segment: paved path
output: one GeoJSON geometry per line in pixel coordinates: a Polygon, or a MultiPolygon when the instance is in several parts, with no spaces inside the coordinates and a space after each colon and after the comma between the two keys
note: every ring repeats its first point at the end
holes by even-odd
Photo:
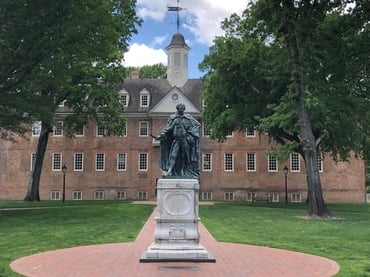
{"type": "Polygon", "coordinates": [[[203,263],[181,262],[139,263],[140,255],[152,243],[155,224],[154,211],[134,242],[97,245],[70,248],[51,251],[21,258],[14,261],[10,265],[13,270],[25,276],[44,277],[142,277],[146,276],[155,277],[196,277],[200,276],[209,277],[306,277],[327,277],[335,275],[339,270],[338,264],[326,258],[284,250],[240,244],[217,242],[202,224],[200,223],[201,243],[216,259],[216,263],[203,263]]]}

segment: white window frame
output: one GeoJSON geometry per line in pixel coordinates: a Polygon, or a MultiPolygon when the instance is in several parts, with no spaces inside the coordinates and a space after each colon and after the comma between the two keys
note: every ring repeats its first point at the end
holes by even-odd
{"type": "Polygon", "coordinates": [[[226,137],[230,137],[229,138],[234,136],[234,132],[232,131],[227,131],[226,136],[226,137]]]}
{"type": "Polygon", "coordinates": [[[96,153],[95,156],[95,171],[104,171],[105,169],[105,153],[96,153]]]}
{"type": "Polygon", "coordinates": [[[257,201],[256,200],[257,196],[257,192],[251,191],[252,192],[247,192],[246,195],[246,201],[251,202],[257,201]]]}
{"type": "Polygon", "coordinates": [[[140,107],[149,107],[150,105],[150,93],[145,89],[140,92],[140,107]]]}
{"type": "Polygon", "coordinates": [[[224,171],[227,172],[233,172],[234,170],[234,154],[232,153],[224,153],[224,171]]]}
{"type": "Polygon", "coordinates": [[[73,167],[74,171],[83,171],[84,165],[84,153],[80,152],[76,152],[75,154],[74,152],[74,162],[73,167]]]}
{"type": "Polygon", "coordinates": [[[291,195],[291,202],[299,203],[302,202],[302,198],[301,193],[297,192],[292,192],[291,195]]]}
{"type": "Polygon", "coordinates": [[[137,199],[140,200],[148,200],[148,193],[145,191],[138,191],[137,195],[137,199]]]}
{"type": "Polygon", "coordinates": [[[120,96],[120,101],[123,105],[124,107],[128,107],[129,103],[130,97],[129,93],[125,90],[122,90],[119,92],[120,96]]]}
{"type": "Polygon", "coordinates": [[[278,172],[278,164],[277,155],[275,154],[268,154],[268,172],[278,172]]]}
{"type": "Polygon", "coordinates": [[[211,128],[210,128],[206,125],[203,123],[202,126],[202,133],[203,137],[210,137],[211,133],[211,128]]]}
{"type": "Polygon", "coordinates": [[[35,121],[37,122],[33,122],[32,127],[32,136],[40,136],[41,131],[42,123],[41,121],[35,121]]]}
{"type": "Polygon", "coordinates": [[[119,200],[125,200],[126,198],[126,192],[124,191],[116,191],[116,198],[114,199],[119,200]]]}
{"type": "Polygon", "coordinates": [[[224,200],[227,201],[234,201],[234,192],[230,191],[225,191],[224,194],[224,200]]]}
{"type": "Polygon", "coordinates": [[[140,152],[138,156],[138,170],[141,171],[148,171],[148,152],[140,152]]]}
{"type": "Polygon", "coordinates": [[[323,162],[323,155],[320,151],[320,153],[317,153],[318,163],[318,169],[320,173],[323,172],[324,163],[323,162]]]}
{"type": "Polygon", "coordinates": [[[249,172],[256,172],[256,153],[251,152],[246,154],[246,171],[249,172]]]}
{"type": "Polygon", "coordinates": [[[106,129],[98,125],[96,127],[96,137],[104,137],[106,134],[106,129]]]}
{"type": "Polygon", "coordinates": [[[53,136],[55,137],[59,137],[63,136],[63,121],[57,121],[53,127],[53,136]]]}
{"type": "Polygon", "coordinates": [[[82,191],[76,190],[77,191],[73,191],[72,194],[72,200],[80,200],[84,199],[82,197],[82,191]]]}
{"type": "Polygon", "coordinates": [[[117,171],[126,171],[127,169],[127,153],[117,153],[117,171]]]}
{"type": "Polygon", "coordinates": [[[128,121],[124,122],[122,126],[123,132],[122,137],[127,137],[127,122],[128,121]]]}
{"type": "Polygon", "coordinates": [[[99,191],[94,191],[94,200],[104,200],[105,195],[104,191],[98,190],[99,191]]]}
{"type": "Polygon", "coordinates": [[[202,170],[205,171],[209,172],[212,171],[212,153],[202,153],[202,170]]]}
{"type": "Polygon", "coordinates": [[[270,202],[279,202],[279,193],[273,192],[268,192],[267,195],[268,199],[272,201],[270,202]]]}
{"type": "Polygon", "coordinates": [[[300,172],[300,155],[297,153],[295,152],[290,154],[290,171],[293,172],[300,172]]]}
{"type": "Polygon", "coordinates": [[[36,161],[36,153],[34,152],[31,153],[30,162],[30,171],[32,171],[35,163],[36,161]]]}
{"type": "Polygon", "coordinates": [[[206,191],[202,192],[202,200],[205,201],[212,201],[213,199],[213,193],[210,191],[206,191]]]}
{"type": "Polygon", "coordinates": [[[149,121],[139,121],[139,137],[148,137],[149,135],[149,121]]]}
{"type": "Polygon", "coordinates": [[[50,200],[60,200],[60,193],[61,195],[60,191],[51,191],[50,196],[50,200]]]}
{"type": "Polygon", "coordinates": [[[54,152],[56,153],[52,153],[52,171],[61,171],[62,169],[62,153],[58,152],[54,152]]]}
{"type": "Polygon", "coordinates": [[[254,126],[250,126],[252,127],[247,127],[245,133],[246,131],[246,137],[253,138],[256,136],[256,131],[254,126]]]}

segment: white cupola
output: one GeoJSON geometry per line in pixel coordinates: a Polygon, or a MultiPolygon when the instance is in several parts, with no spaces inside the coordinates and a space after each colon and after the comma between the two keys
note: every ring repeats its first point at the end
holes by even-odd
{"type": "Polygon", "coordinates": [[[168,53],[167,77],[167,79],[172,86],[181,87],[187,82],[188,78],[188,52],[190,48],[185,42],[183,35],[177,32],[172,38],[171,42],[166,49],[168,53]]]}

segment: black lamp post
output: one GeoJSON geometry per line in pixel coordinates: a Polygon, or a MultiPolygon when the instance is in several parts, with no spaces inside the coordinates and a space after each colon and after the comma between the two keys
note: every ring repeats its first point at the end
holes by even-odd
{"type": "Polygon", "coordinates": [[[287,182],[288,168],[286,165],[283,170],[285,177],[285,204],[288,204],[288,197],[287,182]]]}
{"type": "Polygon", "coordinates": [[[65,180],[67,168],[68,167],[64,164],[62,167],[63,177],[63,186],[62,199],[63,204],[65,201],[65,180]]]}

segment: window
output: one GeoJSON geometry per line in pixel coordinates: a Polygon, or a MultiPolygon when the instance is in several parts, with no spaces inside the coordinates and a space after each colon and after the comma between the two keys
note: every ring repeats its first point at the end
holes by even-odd
{"type": "Polygon", "coordinates": [[[292,153],[290,156],[290,162],[291,172],[300,172],[300,161],[299,154],[297,153],[292,153]]]}
{"type": "Polygon", "coordinates": [[[94,200],[104,200],[104,191],[95,191],[94,194],[94,200]]]}
{"type": "Polygon", "coordinates": [[[147,171],[148,169],[148,153],[139,153],[139,171],[147,171]]]}
{"type": "Polygon", "coordinates": [[[256,201],[257,193],[255,192],[247,192],[246,197],[246,201],[254,202],[256,201]]]}
{"type": "Polygon", "coordinates": [[[174,66],[181,66],[181,53],[179,52],[175,52],[174,55],[174,66]]]}
{"type": "Polygon", "coordinates": [[[202,192],[202,200],[206,200],[211,201],[212,199],[212,192],[202,192]]]}
{"type": "Polygon", "coordinates": [[[126,137],[127,135],[127,122],[124,122],[122,125],[122,136],[126,137]]]}
{"type": "Polygon", "coordinates": [[[296,192],[294,193],[292,193],[291,196],[291,202],[301,202],[301,194],[296,192]]]}
{"type": "Polygon", "coordinates": [[[52,190],[50,199],[53,200],[60,200],[60,192],[58,191],[53,191],[52,190]]]}
{"type": "Polygon", "coordinates": [[[256,154],[254,153],[247,153],[247,171],[254,171],[252,172],[256,171],[256,154]]]}
{"type": "Polygon", "coordinates": [[[116,200],[125,200],[126,198],[126,192],[124,191],[116,191],[116,200]]]}
{"type": "Polygon", "coordinates": [[[233,154],[231,153],[225,153],[224,156],[224,171],[233,171],[233,154]]]}
{"type": "Polygon", "coordinates": [[[246,137],[255,137],[255,130],[254,126],[250,126],[252,127],[247,127],[246,130],[246,137]]]}
{"type": "Polygon", "coordinates": [[[140,92],[140,107],[149,107],[150,100],[150,96],[148,91],[144,89],[144,90],[140,92]]]}
{"type": "Polygon", "coordinates": [[[126,169],[126,153],[118,153],[117,156],[117,171],[125,171],[126,169]]]}
{"type": "Polygon", "coordinates": [[[84,126],[82,126],[78,128],[78,126],[75,131],[75,135],[76,137],[80,137],[84,136],[84,126]]]}
{"type": "Polygon", "coordinates": [[[140,121],[139,124],[139,136],[148,136],[149,128],[149,122],[147,121],[140,121]]]}
{"type": "Polygon", "coordinates": [[[203,153],[202,165],[203,171],[212,171],[212,154],[210,153],[203,153]]]}
{"type": "Polygon", "coordinates": [[[318,153],[317,155],[318,161],[318,168],[319,172],[323,172],[323,157],[322,153],[318,153]]]}
{"type": "Polygon", "coordinates": [[[63,122],[61,121],[57,121],[54,127],[53,128],[53,136],[62,136],[63,134],[63,122]]]}
{"type": "Polygon", "coordinates": [[[104,171],[105,161],[105,154],[103,153],[96,153],[96,171],[104,171]]]}
{"type": "Polygon", "coordinates": [[[203,136],[205,137],[209,137],[211,134],[211,127],[210,129],[207,125],[203,124],[203,136]]]}
{"type": "Polygon", "coordinates": [[[276,154],[269,154],[268,157],[268,171],[271,172],[277,172],[278,170],[277,162],[277,158],[276,154]]]}
{"type": "Polygon", "coordinates": [[[224,192],[224,200],[231,201],[235,200],[234,199],[234,192],[224,192]]]}
{"type": "Polygon", "coordinates": [[[82,192],[80,191],[73,191],[72,194],[72,200],[82,200],[82,192]]]}
{"type": "Polygon", "coordinates": [[[127,107],[129,103],[129,95],[127,91],[123,90],[122,90],[119,92],[120,96],[120,102],[124,105],[122,106],[127,107]]]}
{"type": "Polygon", "coordinates": [[[106,135],[106,131],[104,127],[98,126],[97,125],[96,132],[96,136],[98,137],[102,137],[106,135]]]}
{"type": "Polygon", "coordinates": [[[62,154],[60,153],[53,153],[52,156],[52,170],[55,171],[61,171],[62,165],[61,166],[62,162],[62,154]]]}
{"type": "Polygon", "coordinates": [[[42,125],[41,121],[37,121],[38,122],[34,122],[32,125],[32,136],[39,136],[41,132],[41,125],[42,125]]]}
{"type": "Polygon", "coordinates": [[[74,156],[74,171],[83,171],[83,153],[75,153],[74,156]]]}
{"type": "Polygon", "coordinates": [[[279,194],[274,192],[269,192],[267,195],[267,199],[268,197],[267,201],[270,202],[279,202],[279,194]]]}
{"type": "Polygon", "coordinates": [[[147,200],[148,199],[147,196],[147,192],[145,191],[139,191],[138,194],[138,200],[147,200]]]}
{"type": "Polygon", "coordinates": [[[34,153],[31,153],[30,169],[30,171],[32,171],[36,160],[36,153],[32,152],[34,153]]]}
{"type": "Polygon", "coordinates": [[[226,132],[226,137],[233,137],[233,132],[229,130],[226,132]]]}

